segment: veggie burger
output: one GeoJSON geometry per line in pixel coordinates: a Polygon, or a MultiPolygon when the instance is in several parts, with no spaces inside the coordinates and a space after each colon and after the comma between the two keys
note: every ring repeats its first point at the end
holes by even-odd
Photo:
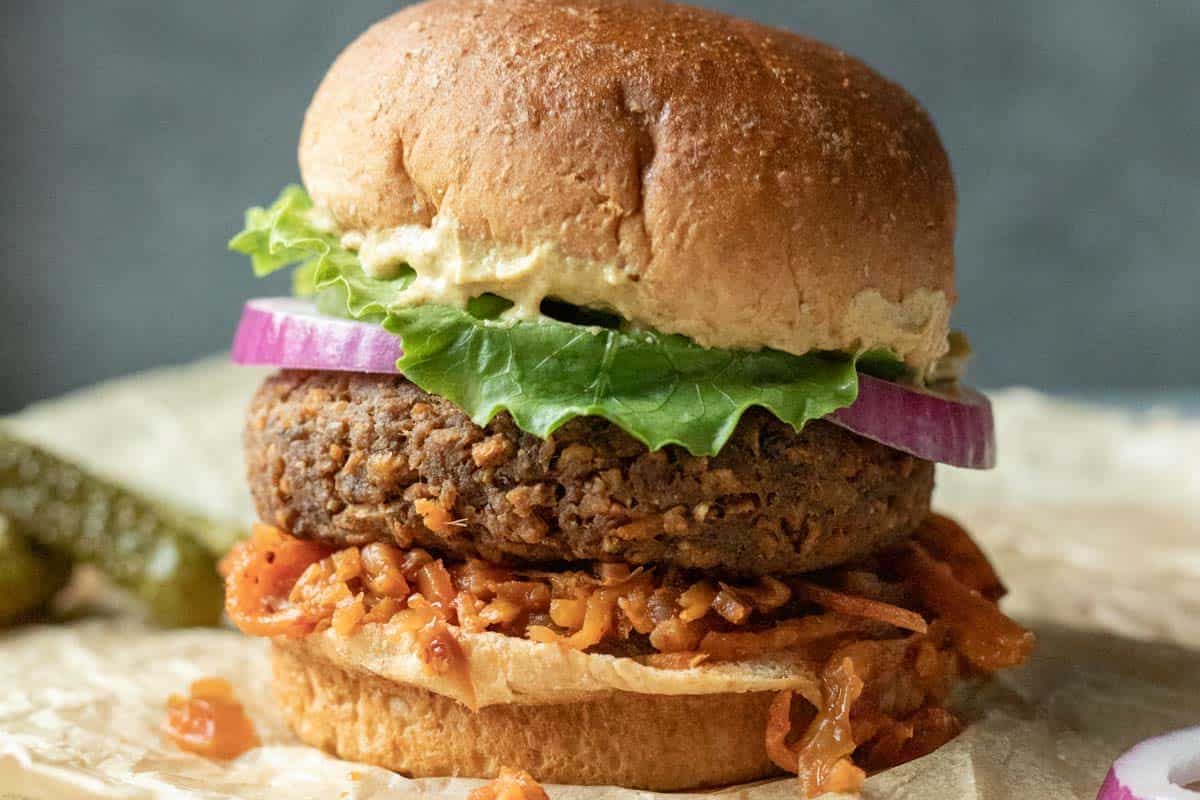
{"type": "Polygon", "coordinates": [[[546,782],[677,790],[797,773],[804,793],[856,788],[867,774],[926,754],[962,728],[947,698],[958,683],[1022,662],[1033,637],[996,608],[1004,588],[966,531],[929,510],[935,462],[986,469],[995,457],[988,401],[958,383],[966,344],[947,327],[954,296],[955,192],[949,162],[929,117],[909,94],[849,55],[804,37],[688,6],[636,0],[430,0],[377,23],[344,51],[317,90],[302,129],[299,157],[304,186],[287,188],[270,207],[251,209],[232,244],[262,275],[293,266],[296,298],[251,300],[234,343],[236,361],[280,366],[254,397],[244,438],[251,489],[263,524],[224,561],[228,615],[247,634],[271,638],[276,700],[301,740],[343,756],[413,775],[491,777],[512,766],[546,782]]]}

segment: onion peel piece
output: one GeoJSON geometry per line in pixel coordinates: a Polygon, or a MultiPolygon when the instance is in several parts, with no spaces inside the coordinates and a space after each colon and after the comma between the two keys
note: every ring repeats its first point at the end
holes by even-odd
{"type": "Polygon", "coordinates": [[[942,514],[931,513],[913,535],[923,545],[933,558],[948,565],[958,580],[993,602],[1000,600],[1006,593],[1006,588],[983,551],[958,522],[942,514]]]}
{"type": "Polygon", "coordinates": [[[813,797],[827,791],[853,791],[860,787],[866,773],[850,764],[854,771],[848,772],[842,763],[848,761],[856,748],[850,716],[852,707],[863,692],[864,683],[857,673],[854,660],[847,656],[833,659],[822,675],[823,704],[801,738],[798,748],[797,774],[802,792],[806,797],[813,797]]]}
{"type": "Polygon", "coordinates": [[[844,593],[807,581],[797,581],[792,585],[797,593],[814,603],[828,610],[849,616],[866,618],[885,623],[901,629],[924,634],[928,632],[928,625],[925,620],[919,613],[891,604],[859,596],[844,593]]]}
{"type": "Polygon", "coordinates": [[[838,614],[822,614],[785,620],[765,630],[754,632],[726,632],[712,631],[704,635],[697,649],[717,660],[736,660],[755,657],[766,653],[783,651],[820,641],[862,632],[862,625],[860,621],[838,614]]]}
{"type": "Polygon", "coordinates": [[[951,712],[942,706],[928,706],[915,712],[906,719],[890,721],[869,737],[871,741],[862,755],[861,762],[869,771],[876,771],[897,766],[932,752],[957,736],[963,730],[962,722],[951,712]]]}
{"type": "Polygon", "coordinates": [[[958,579],[948,565],[934,559],[923,546],[914,542],[909,544],[896,560],[896,566],[907,578],[923,604],[934,612],[949,628],[959,651],[977,669],[989,672],[1018,665],[1028,657],[1035,644],[1034,635],[1000,611],[996,604],[958,579]]]}
{"type": "MultiPolygon", "coordinates": [[[[800,751],[797,746],[788,744],[787,739],[796,726],[793,714],[793,708],[796,693],[792,690],[784,690],[776,693],[768,709],[765,737],[765,747],[767,754],[777,766],[786,771],[795,774],[799,768],[800,751]]],[[[804,723],[805,728],[811,720],[812,712],[804,723]]]]}

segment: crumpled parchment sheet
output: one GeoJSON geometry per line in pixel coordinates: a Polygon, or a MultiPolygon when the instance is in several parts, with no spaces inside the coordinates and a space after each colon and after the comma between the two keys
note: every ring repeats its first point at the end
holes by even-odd
{"type": "MultiPolygon", "coordinates": [[[[963,706],[973,721],[962,736],[931,756],[870,778],[866,798],[953,798],[974,799],[1093,798],[1110,760],[1131,744],[1155,733],[1200,722],[1200,650],[1200,616],[1200,423],[1157,413],[1134,416],[1069,404],[1013,389],[995,396],[1002,466],[990,474],[939,469],[938,506],[963,520],[992,555],[1012,591],[1005,606],[1037,630],[1040,648],[1029,665],[964,693],[963,706]]],[[[0,633],[0,797],[65,798],[348,798],[462,798],[479,782],[456,779],[412,781],[374,768],[339,761],[295,742],[270,703],[263,644],[229,631],[153,631],[128,618],[108,618],[0,633]],[[228,764],[211,762],[177,751],[160,734],[167,694],[185,692],[190,680],[211,674],[231,679],[258,727],[265,745],[228,764]]],[[[231,367],[215,360],[119,380],[33,408],[7,422],[14,430],[115,478],[208,514],[251,521],[240,453],[241,414],[262,372],[231,367]]],[[[792,781],[783,780],[715,793],[754,800],[795,797],[792,781]]],[[[650,798],[656,795],[606,788],[550,787],[551,798],[650,798]]]]}

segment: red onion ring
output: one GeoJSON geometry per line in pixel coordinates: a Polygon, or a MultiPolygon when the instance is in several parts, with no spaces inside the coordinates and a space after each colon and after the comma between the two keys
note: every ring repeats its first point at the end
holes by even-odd
{"type": "Polygon", "coordinates": [[[390,374],[398,373],[396,363],[403,353],[400,339],[384,330],[381,326],[320,315],[311,302],[290,298],[259,298],[246,303],[233,342],[232,361],[244,365],[268,365],[291,369],[319,370],[390,374]]]}
{"type": "Polygon", "coordinates": [[[1135,746],[1116,760],[1107,775],[1096,800],[1200,800],[1200,792],[1183,787],[1200,783],[1200,726],[1175,732],[1147,740],[1135,746]]]}
{"type": "MultiPolygon", "coordinates": [[[[850,406],[832,414],[826,419],[859,435],[924,459],[961,467],[981,469],[995,466],[994,428],[990,404],[983,395],[963,387],[952,397],[914,389],[859,373],[859,398],[850,406]]],[[[320,315],[310,302],[289,298],[263,298],[247,302],[233,343],[232,360],[237,364],[277,366],[281,368],[397,374],[396,362],[403,354],[400,339],[377,325],[320,315]]]]}
{"type": "Polygon", "coordinates": [[[852,405],[834,412],[825,419],[864,437],[923,459],[965,468],[990,469],[996,464],[994,425],[990,403],[985,396],[967,387],[959,387],[953,397],[920,390],[869,376],[859,372],[859,395],[852,405]]]}

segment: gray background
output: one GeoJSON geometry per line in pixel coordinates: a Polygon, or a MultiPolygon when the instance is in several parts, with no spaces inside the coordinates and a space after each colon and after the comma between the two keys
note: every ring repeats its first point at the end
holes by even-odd
{"type": "MultiPolygon", "coordinates": [[[[973,382],[988,386],[1024,382],[1048,389],[1106,391],[1200,385],[1200,275],[1200,3],[1115,0],[991,0],[748,2],[705,3],[832,41],[909,87],[933,113],[956,168],[960,195],[959,275],[962,298],[954,323],[970,332],[979,355],[973,366],[973,382]]],[[[0,56],[3,60],[2,199],[0,281],[0,412],[109,376],[211,353],[226,347],[244,297],[285,291],[286,280],[256,283],[243,260],[223,249],[247,205],[268,200],[297,174],[294,151],[302,113],[327,64],[364,26],[402,4],[380,0],[346,3],[224,0],[208,2],[13,0],[0,4],[0,56]]]]}

